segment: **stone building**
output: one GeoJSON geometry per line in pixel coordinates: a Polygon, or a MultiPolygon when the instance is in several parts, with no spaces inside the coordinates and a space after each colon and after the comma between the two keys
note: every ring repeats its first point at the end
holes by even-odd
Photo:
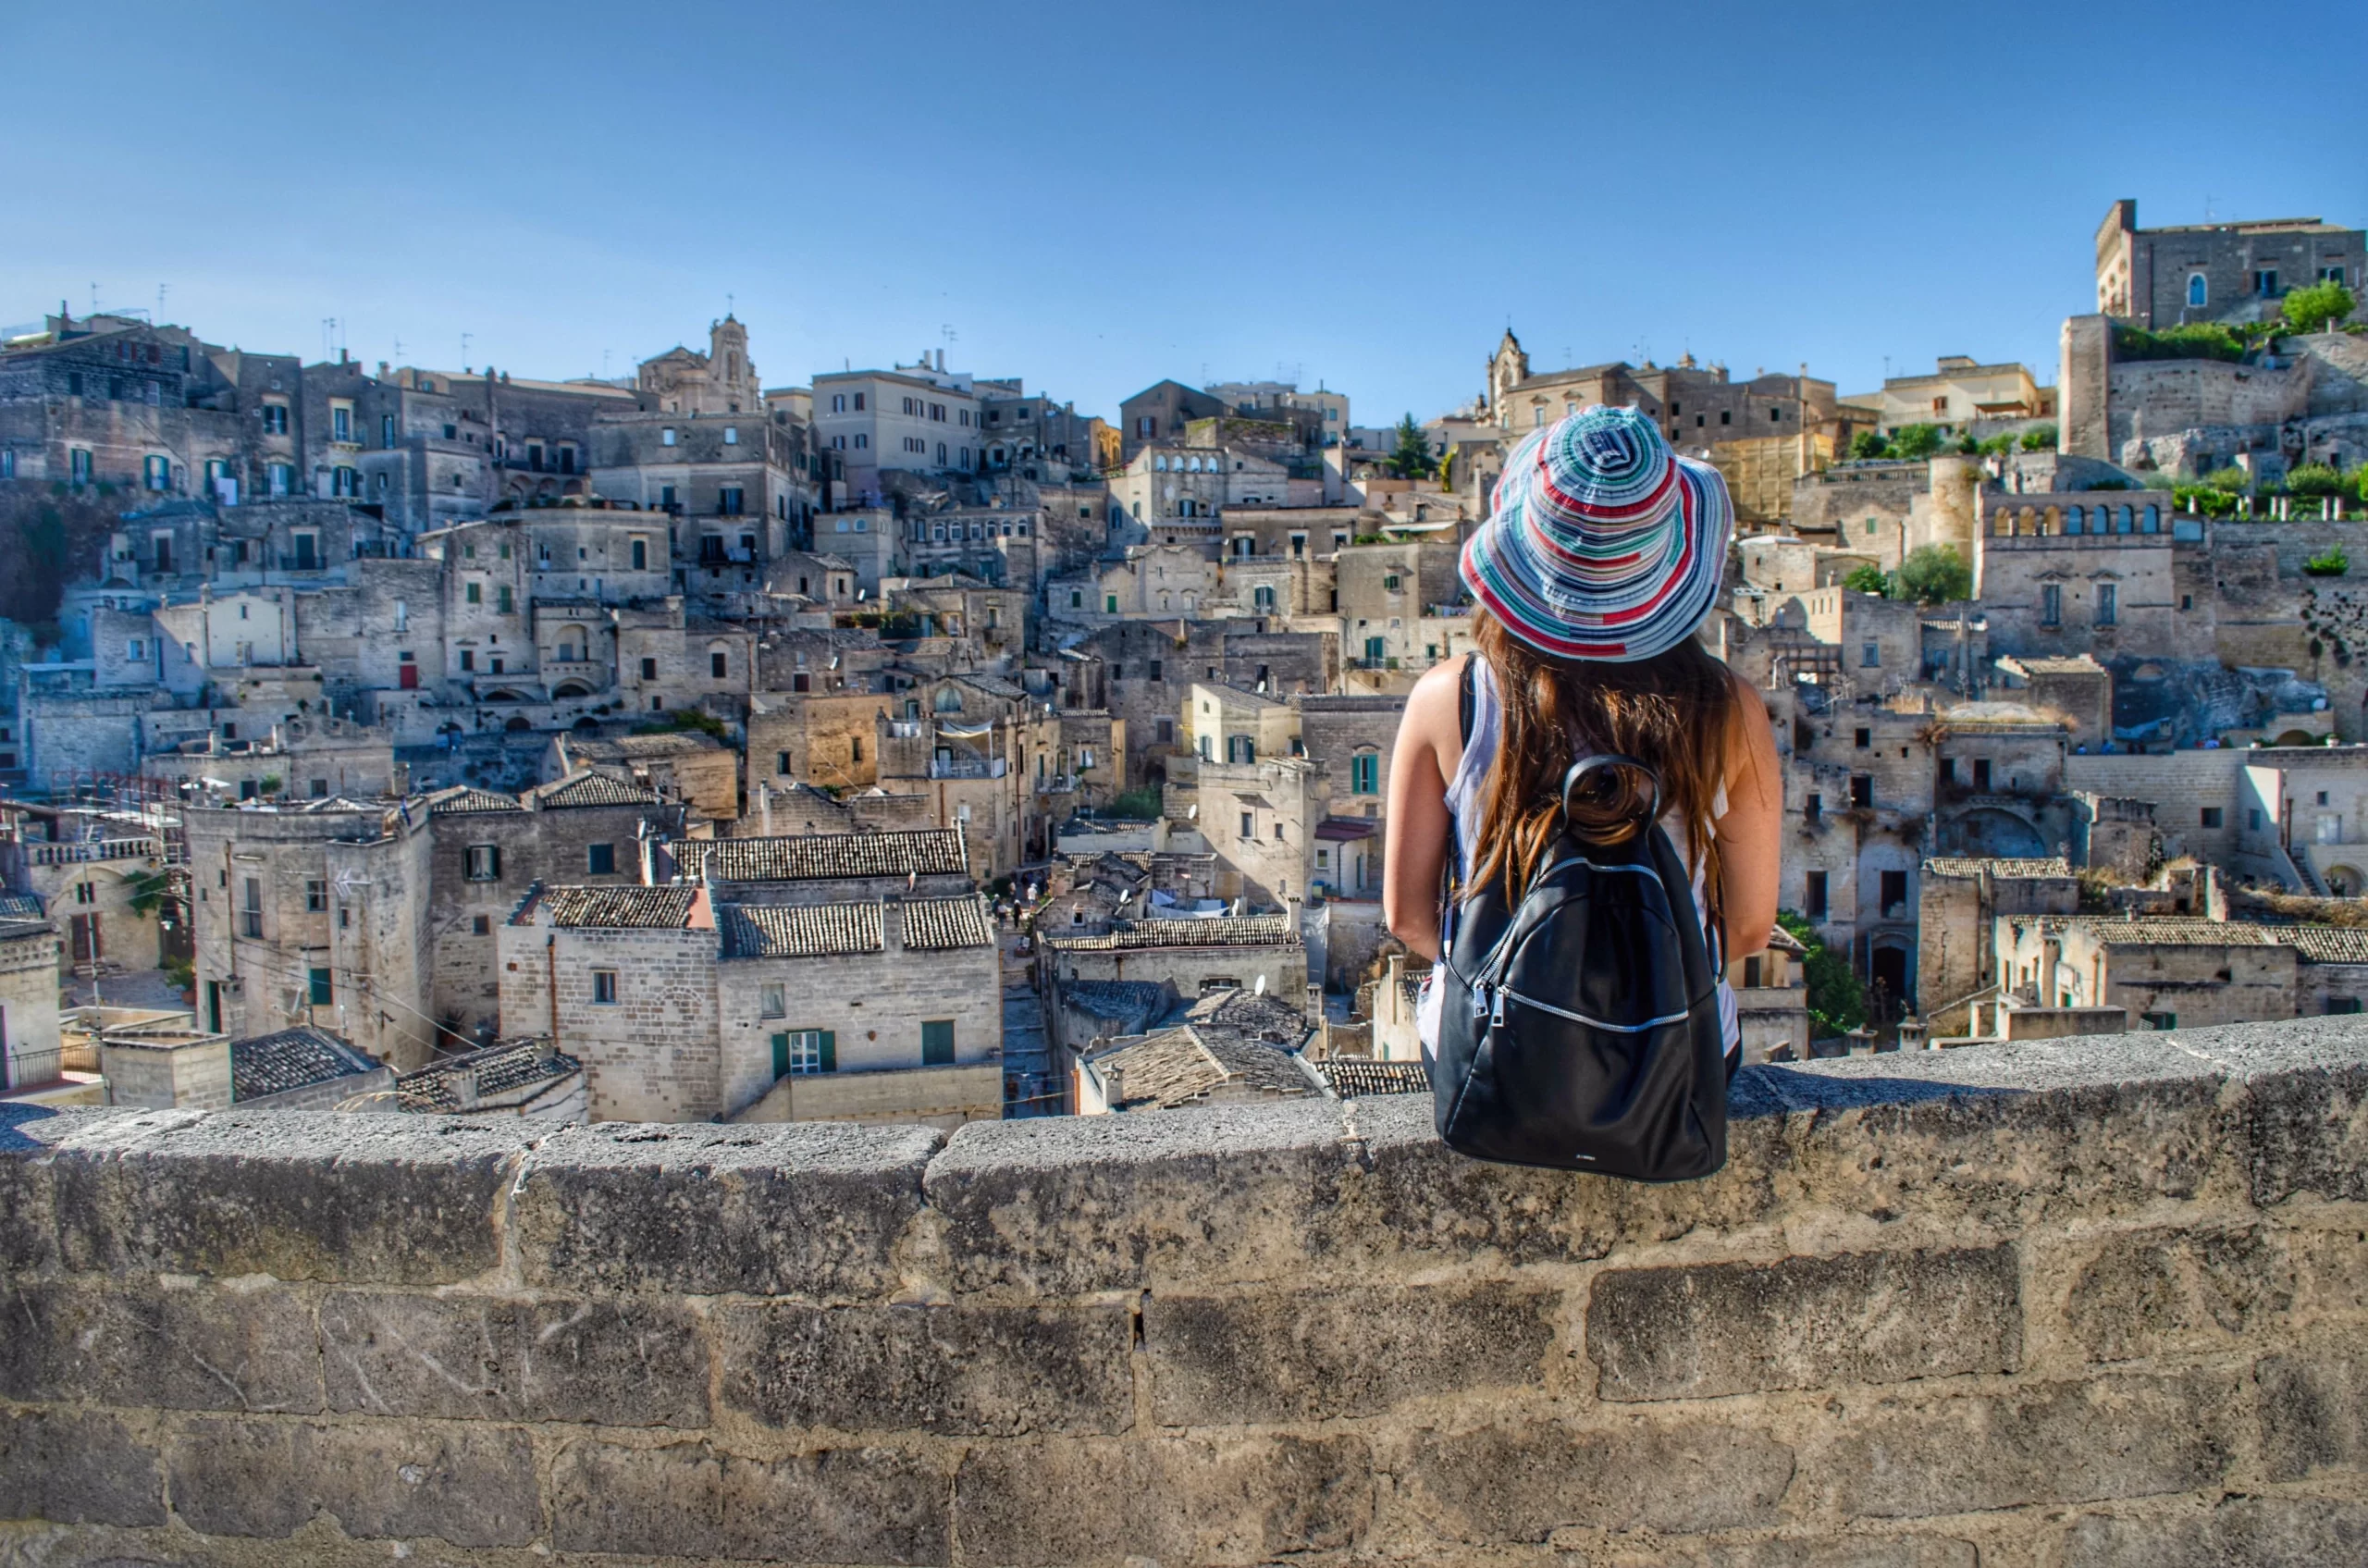
{"type": "Polygon", "coordinates": [[[978,466],[984,436],[979,392],[968,374],[949,374],[925,357],[921,363],[894,369],[819,374],[813,382],[813,438],[837,493],[862,504],[873,504],[883,490],[883,475],[893,471],[971,471],[978,466]]]}
{"type": "Polygon", "coordinates": [[[2080,883],[2066,858],[1986,858],[1952,856],[1926,858],[1919,870],[1918,1008],[1934,1037],[1968,1033],[1969,1003],[2000,985],[1994,944],[1998,917],[2066,917],[2078,912],[2080,883]]]}
{"type": "Polygon", "coordinates": [[[245,1038],[304,1024],[327,1030],[402,1072],[426,1063],[435,1043],[431,815],[411,802],[365,803],[334,797],[286,808],[187,806],[182,810],[195,897],[192,914],[200,1025],[209,1033],[245,1038]]]}
{"type": "Polygon", "coordinates": [[[82,1087],[66,1080],[60,1036],[58,974],[58,933],[53,922],[35,909],[13,903],[0,913],[0,1095],[14,1101],[50,1093],[80,1099],[82,1087]]]}
{"type": "Polygon", "coordinates": [[[1878,430],[1887,434],[1907,425],[1929,424],[1986,437],[1997,429],[2054,417],[2056,411],[2054,387],[2041,385],[2029,368],[2017,362],[1986,364],[1966,355],[1942,355],[1933,372],[1886,377],[1878,391],[1847,396],[1844,402],[1875,411],[1878,430]]]}
{"type": "Polygon", "coordinates": [[[2327,279],[2342,284],[2358,295],[2368,274],[2368,234],[2311,217],[2140,228],[2134,198],[2115,202],[2095,233],[2097,311],[2152,329],[2193,322],[2259,319],[2276,311],[2282,297],[2294,289],[2327,279]]]}
{"type": "Polygon", "coordinates": [[[1993,981],[2028,1006],[2060,1007],[2109,1006],[2126,1008],[2132,1026],[2166,1030],[2295,1017],[2297,955],[2275,928],[2194,917],[2115,919],[1999,916],[1993,943],[1993,981]]]}
{"type": "Polygon", "coordinates": [[[1039,987],[1056,1009],[1061,987],[1083,982],[1143,982],[1166,985],[1183,997],[1196,997],[1210,990],[1237,989],[1294,1001],[1304,996],[1308,982],[1307,955],[1293,914],[1191,919],[1153,918],[1127,921],[1102,934],[1076,937],[1051,936],[1040,940],[1039,987]]]}
{"type": "Polygon", "coordinates": [[[1128,464],[1150,444],[1181,438],[1190,420],[1220,416],[1231,411],[1224,397],[1193,389],[1177,381],[1164,379],[1122,401],[1120,425],[1121,463],[1128,464]]]}

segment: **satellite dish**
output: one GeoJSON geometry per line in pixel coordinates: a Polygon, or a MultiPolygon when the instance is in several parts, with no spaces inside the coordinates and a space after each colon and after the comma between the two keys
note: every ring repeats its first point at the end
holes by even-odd
{"type": "Polygon", "coordinates": [[[1265,993],[1266,985],[1266,978],[1263,973],[1255,978],[1253,988],[1253,995],[1263,996],[1265,993]]]}

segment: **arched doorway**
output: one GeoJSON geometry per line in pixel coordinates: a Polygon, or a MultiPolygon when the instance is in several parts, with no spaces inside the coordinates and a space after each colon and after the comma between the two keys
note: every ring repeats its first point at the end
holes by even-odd
{"type": "Polygon", "coordinates": [[[1912,1005],[1906,948],[1896,945],[1879,945],[1869,955],[1869,1013],[1881,1025],[1894,1022],[1912,1005]]]}

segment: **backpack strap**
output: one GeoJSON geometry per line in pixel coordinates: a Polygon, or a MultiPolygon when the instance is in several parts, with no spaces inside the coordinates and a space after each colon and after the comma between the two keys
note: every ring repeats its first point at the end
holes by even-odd
{"type": "Polygon", "coordinates": [[[1475,654],[1468,654],[1461,670],[1459,679],[1459,720],[1461,743],[1469,746],[1476,720],[1476,696],[1474,668],[1475,654]]]}

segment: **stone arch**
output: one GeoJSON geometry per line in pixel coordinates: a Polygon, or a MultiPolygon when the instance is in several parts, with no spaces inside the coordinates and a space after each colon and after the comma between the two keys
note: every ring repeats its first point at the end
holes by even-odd
{"type": "Polygon", "coordinates": [[[523,715],[513,715],[505,722],[504,731],[513,733],[530,731],[533,727],[530,722],[523,715]]]}
{"type": "Polygon", "coordinates": [[[2013,811],[1998,807],[1982,807],[1963,814],[1955,825],[1958,852],[1970,856],[2009,858],[2041,858],[2051,854],[2044,836],[2034,823],[2013,811]]]}
{"type": "Polygon", "coordinates": [[[581,682],[570,681],[562,684],[554,689],[553,696],[555,699],[588,698],[591,694],[590,688],[581,682]]]}
{"type": "Polygon", "coordinates": [[[2368,889],[2368,878],[2357,868],[2346,864],[2329,867],[2323,875],[2330,894],[2339,897],[2359,897],[2368,889]]]}
{"type": "Polygon", "coordinates": [[[2295,729],[2281,733],[2272,744],[2277,747],[2312,747],[2323,745],[2321,738],[2302,730],[2295,729]]]}
{"type": "Polygon", "coordinates": [[[487,703],[516,703],[525,700],[522,694],[508,688],[500,688],[485,695],[480,700],[487,703]]]}

